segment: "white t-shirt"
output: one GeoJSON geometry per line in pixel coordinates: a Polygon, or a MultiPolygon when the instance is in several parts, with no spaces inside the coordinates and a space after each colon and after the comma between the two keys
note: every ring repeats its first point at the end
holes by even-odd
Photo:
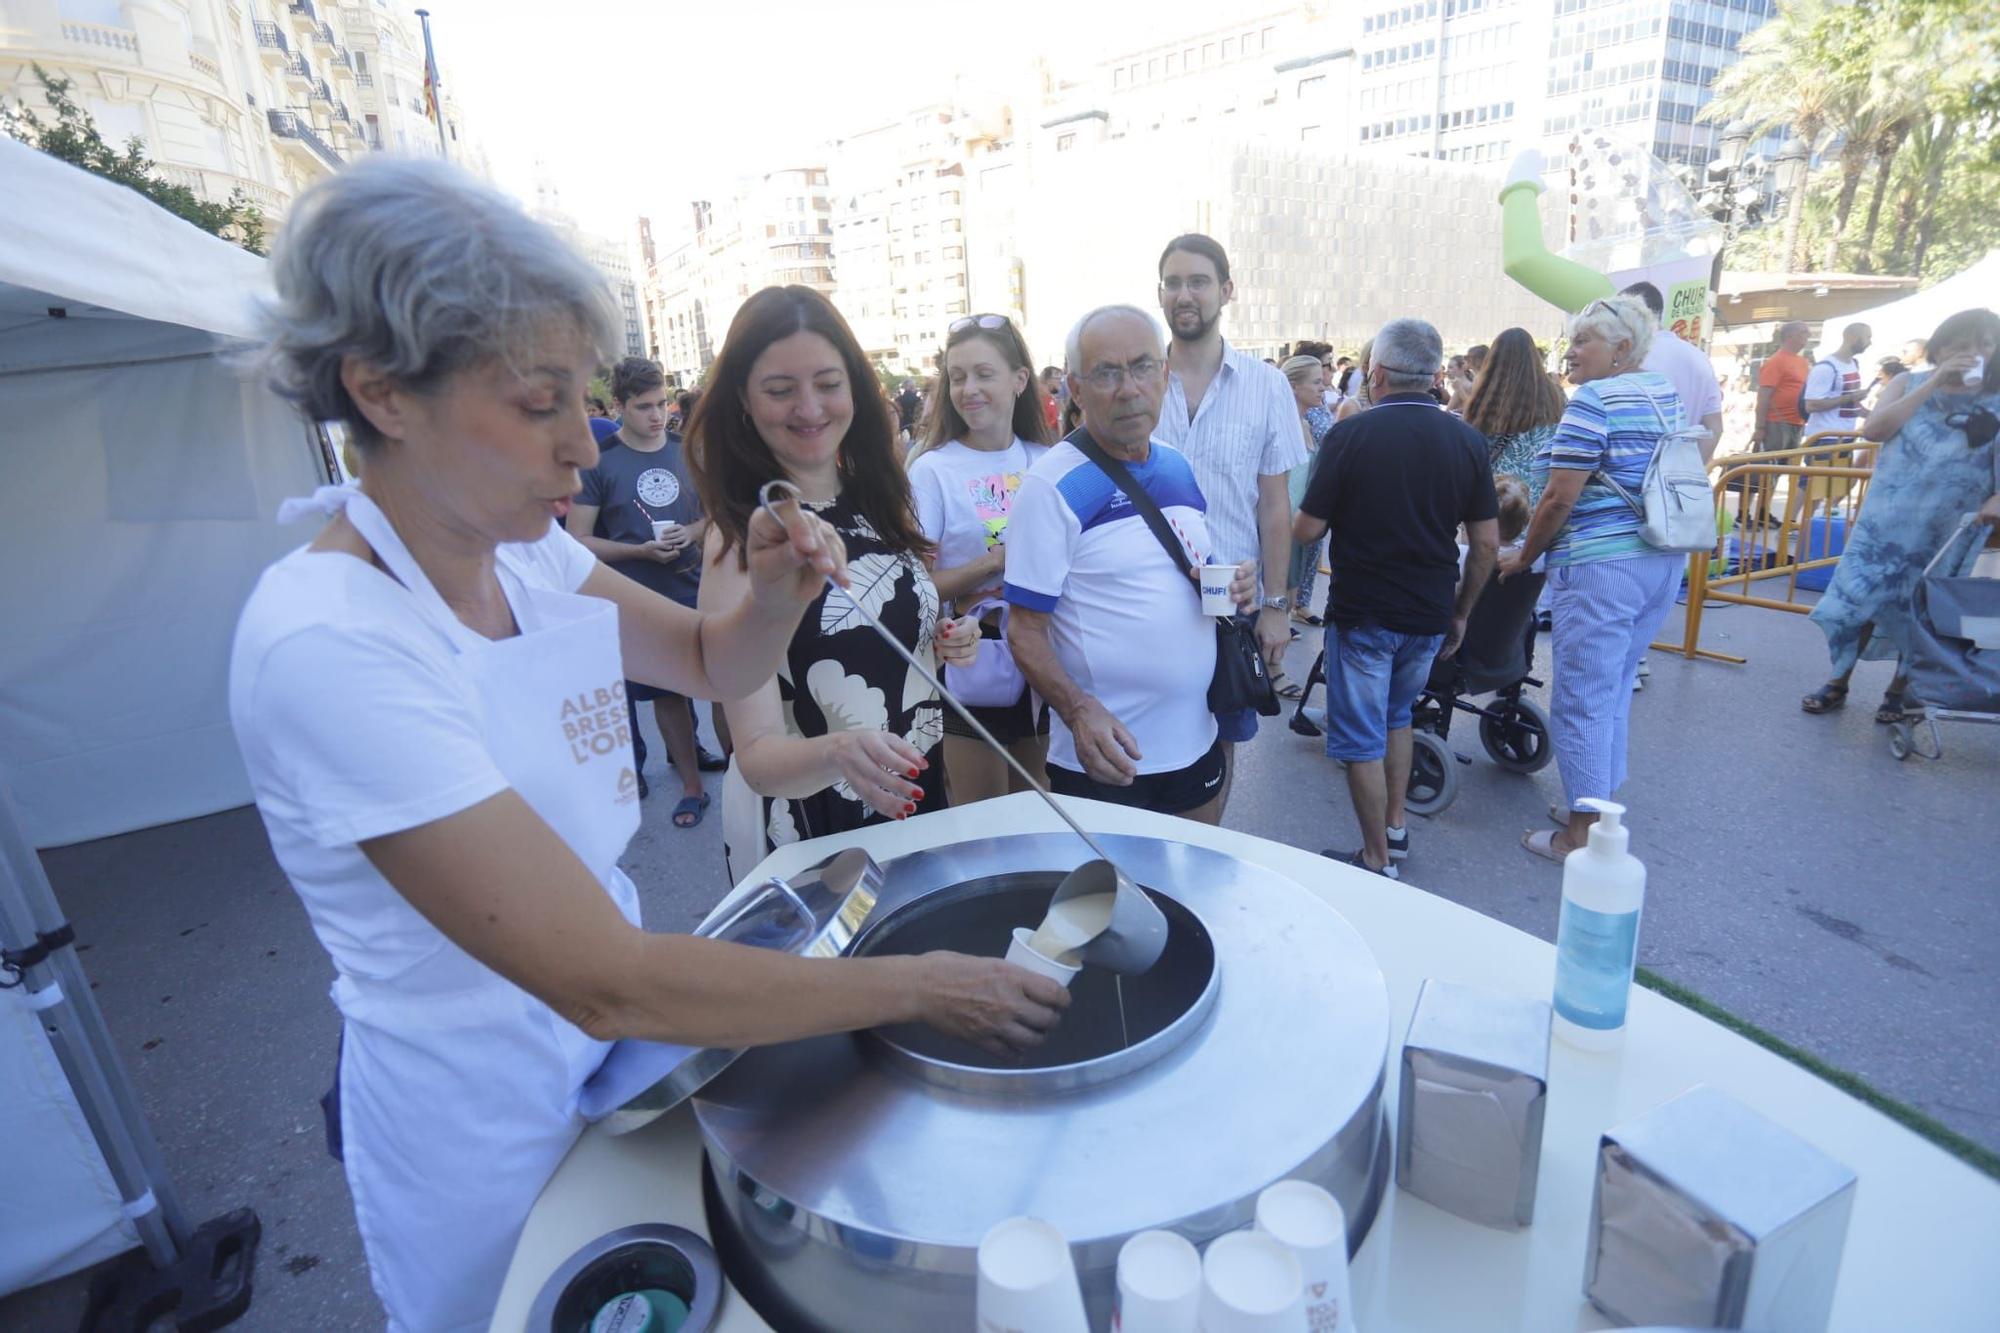
{"type": "MultiPolygon", "coordinates": [[[[1215,630],[1185,572],[1171,560],[1131,501],[1071,444],[1059,443],[1028,473],[1015,499],[1007,543],[1005,596],[1011,604],[1051,614],[1051,642],[1066,674],[1130,730],[1142,754],[1135,767],[1143,774],[1173,772],[1195,763],[1213,746],[1218,730],[1205,698],[1215,670],[1215,630]]],[[[1125,464],[1180,535],[1191,564],[1201,566],[1210,552],[1205,502],[1186,457],[1155,438],[1146,464],[1125,464]]],[[[1048,762],[1081,773],[1072,735],[1060,717],[1052,716],[1048,762]]]]}
{"type": "Polygon", "coordinates": [[[1642,366],[1643,370],[1660,374],[1672,384],[1681,401],[1687,425],[1697,426],[1704,416],[1721,413],[1722,405],[1719,383],[1712,363],[1702,351],[1664,328],[1656,333],[1642,366]]]}
{"type": "MultiPolygon", "coordinates": [[[[1817,362],[1810,370],[1803,395],[1806,400],[1832,398],[1859,390],[1864,382],[1858,359],[1847,359],[1834,355],[1817,362]]],[[[1805,437],[1824,432],[1858,432],[1865,413],[1857,406],[1849,406],[1809,414],[1805,428],[1805,437]]]]}
{"type": "MultiPolygon", "coordinates": [[[[387,981],[430,956],[447,942],[375,869],[357,843],[425,824],[473,806],[510,786],[489,754],[472,691],[448,638],[420,614],[412,595],[383,571],[349,554],[299,549],[273,564],[261,576],[240,617],[232,650],[229,693],[232,723],[276,858],[303,900],[316,933],[342,975],[387,981]]],[[[596,567],[595,557],[555,525],[538,542],[499,546],[498,573],[512,595],[526,586],[573,593],[596,567]]]]}
{"type": "Polygon", "coordinates": [[[971,563],[1003,539],[1016,494],[1028,470],[1048,451],[1047,447],[1028,443],[1016,437],[1006,450],[995,452],[974,449],[959,441],[950,441],[917,457],[909,466],[910,481],[918,523],[926,537],[938,545],[936,569],[949,570],[971,563]]]}

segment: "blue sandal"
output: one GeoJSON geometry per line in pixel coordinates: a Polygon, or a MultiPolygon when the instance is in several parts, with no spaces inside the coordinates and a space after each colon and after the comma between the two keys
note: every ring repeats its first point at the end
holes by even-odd
{"type": "Polygon", "coordinates": [[[698,796],[684,796],[675,806],[671,816],[674,827],[684,829],[691,828],[699,824],[711,799],[708,794],[704,793],[698,796]]]}

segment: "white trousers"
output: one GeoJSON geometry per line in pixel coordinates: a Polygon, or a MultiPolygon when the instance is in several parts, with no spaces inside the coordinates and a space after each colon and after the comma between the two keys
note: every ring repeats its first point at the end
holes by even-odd
{"type": "Polygon", "coordinates": [[[1552,616],[1551,738],[1567,801],[1573,811],[1585,797],[1610,799],[1626,780],[1628,723],[1638,664],[1674,603],[1686,556],[1665,553],[1552,568],[1548,579],[1552,616]]]}

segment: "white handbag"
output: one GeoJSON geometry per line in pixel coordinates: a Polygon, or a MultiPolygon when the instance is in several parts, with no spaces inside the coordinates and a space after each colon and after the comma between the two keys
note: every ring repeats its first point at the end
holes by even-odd
{"type": "Polygon", "coordinates": [[[1595,474],[1633,509],[1640,519],[1640,539],[1666,553],[1709,553],[1717,543],[1716,505],[1701,450],[1710,433],[1698,425],[1669,430],[1655,400],[1648,393],[1647,399],[1664,431],[1647,466],[1639,497],[1635,497],[1602,469],[1595,474]]]}

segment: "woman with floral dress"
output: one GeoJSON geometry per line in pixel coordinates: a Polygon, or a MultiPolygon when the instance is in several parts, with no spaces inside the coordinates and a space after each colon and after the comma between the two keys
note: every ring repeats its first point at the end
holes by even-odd
{"type": "Polygon", "coordinates": [[[1553,437],[1566,407],[1566,396],[1544,371],[1533,338],[1522,328],[1509,328],[1496,338],[1473,385],[1463,418],[1489,440],[1489,462],[1495,476],[1514,476],[1528,485],[1530,510],[1539,504],[1547,472],[1538,473],[1533,464],[1539,450],[1553,437]]]}
{"type": "Polygon", "coordinates": [[[1905,697],[1905,663],[1912,596],[1920,576],[1963,515],[1990,502],[1996,491],[1995,427],[2000,425],[2000,375],[1993,363],[2000,346],[2000,315],[1976,308],[1947,317],[1928,342],[1932,370],[1905,373],[1889,384],[1862,429],[1866,439],[1881,442],[1862,513],[1848,536],[1832,581],[1809,617],[1826,636],[1835,676],[1801,701],[1806,713],[1823,713],[1843,706],[1858,659],[1898,657],[1899,667],[1876,713],[1877,722],[1897,723],[1914,704],[1905,697]]]}
{"type": "Polygon", "coordinates": [[[849,585],[824,593],[805,613],[778,674],[724,705],[736,746],[724,792],[724,834],[732,877],[739,878],[777,846],[944,806],[941,754],[944,706],[935,690],[868,626],[857,607],[870,611],[921,662],[969,663],[977,645],[976,624],[940,619],[938,594],[925,565],[933,550],[918,526],[896,440],[897,422],[852,331],[827,299],[809,288],[792,286],[759,291],[737,313],[691,424],[691,464],[710,522],[700,607],[734,606],[747,589],[742,544],[762,487],[777,479],[795,486],[804,506],[831,527],[845,544],[849,585]]]}

